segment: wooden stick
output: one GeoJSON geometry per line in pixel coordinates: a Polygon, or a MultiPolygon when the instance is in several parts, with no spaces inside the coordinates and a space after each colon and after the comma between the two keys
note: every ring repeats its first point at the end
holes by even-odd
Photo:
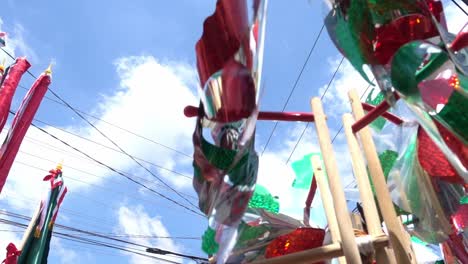
{"type": "MultiPolygon", "coordinates": [[[[299,264],[305,264],[316,263],[316,262],[343,256],[343,250],[339,243],[335,243],[328,245],[317,248],[312,249],[290,254],[278,257],[256,261],[250,264],[292,264],[290,263],[299,264]]],[[[385,235],[371,238],[374,248],[380,248],[388,246],[388,237],[385,235]]]]}
{"type": "MultiPolygon", "coordinates": [[[[406,233],[402,224],[397,217],[391,198],[390,193],[387,187],[383,172],[374,143],[370,131],[368,127],[365,127],[358,132],[358,134],[361,140],[365,155],[368,162],[369,169],[376,192],[377,200],[389,233],[391,245],[395,253],[397,263],[417,263],[412,247],[408,233],[406,233]]],[[[355,90],[351,90],[348,95],[350,99],[355,119],[360,119],[365,115],[358,95],[355,90]]]]}
{"type": "MultiPolygon", "coordinates": [[[[353,133],[352,126],[354,122],[353,117],[349,114],[343,114],[343,125],[347,140],[350,154],[351,154],[353,171],[356,178],[362,204],[364,211],[368,233],[373,236],[377,236],[383,234],[380,218],[378,213],[367,172],[366,171],[366,166],[357,139],[353,133]]],[[[383,248],[376,251],[376,259],[377,263],[395,263],[387,253],[384,248],[383,248]]]]}
{"type": "MultiPolygon", "coordinates": [[[[326,180],[326,176],[321,166],[321,161],[319,156],[314,155],[311,159],[314,174],[321,197],[325,213],[327,218],[328,226],[331,235],[332,243],[341,243],[341,238],[340,234],[337,220],[333,204],[333,199],[329,189],[328,184],[326,180]]],[[[347,263],[344,257],[339,257],[337,261],[341,264],[347,263]]]]}
{"type": "MultiPolygon", "coordinates": [[[[321,102],[319,98],[313,98],[311,101],[312,110],[315,117],[315,124],[323,159],[325,164],[326,172],[328,176],[329,183],[335,209],[337,216],[340,220],[338,224],[341,235],[343,248],[347,263],[352,264],[360,264],[361,260],[358,248],[355,239],[350,217],[348,211],[343,188],[339,177],[337,165],[333,150],[325,114],[324,114],[321,102]]],[[[311,260],[309,263],[313,263],[311,260]]]]}

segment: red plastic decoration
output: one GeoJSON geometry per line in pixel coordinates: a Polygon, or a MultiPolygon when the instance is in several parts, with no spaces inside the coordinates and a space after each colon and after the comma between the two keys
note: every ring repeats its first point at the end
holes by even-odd
{"type": "Polygon", "coordinates": [[[423,15],[417,14],[413,14],[398,18],[388,24],[376,28],[375,50],[374,54],[380,64],[385,65],[387,64],[393,55],[402,45],[415,40],[420,40],[429,38],[439,35],[431,20],[423,15]]]}
{"type": "Polygon", "coordinates": [[[6,258],[2,263],[9,264],[16,264],[17,262],[18,257],[21,253],[21,251],[17,249],[15,245],[13,243],[9,243],[6,249],[7,249],[7,253],[6,258]]]}
{"type": "Polygon", "coordinates": [[[454,88],[448,80],[444,79],[437,79],[433,80],[422,81],[418,86],[421,97],[424,103],[431,107],[433,109],[437,109],[439,104],[443,106],[448,103],[450,97],[454,91],[454,88]]]}
{"type": "MultiPolygon", "coordinates": [[[[425,131],[421,128],[418,129],[418,159],[423,169],[432,177],[439,177],[444,180],[449,182],[463,184],[464,182],[462,178],[458,174],[442,152],[436,145],[425,131]]],[[[449,148],[457,155],[464,166],[468,167],[468,147],[466,146],[442,125],[436,121],[434,121],[436,124],[440,134],[449,148]]]]}
{"type": "Polygon", "coordinates": [[[299,228],[294,231],[288,234],[280,236],[270,243],[267,247],[265,253],[265,258],[271,258],[285,255],[297,252],[322,246],[325,234],[325,232],[323,229],[311,228],[299,228]]]}
{"type": "Polygon", "coordinates": [[[221,74],[221,80],[219,78],[209,79],[206,85],[214,87],[206,89],[206,95],[217,99],[218,106],[213,116],[210,116],[206,113],[211,120],[224,123],[235,122],[250,116],[256,107],[256,95],[255,86],[250,71],[244,66],[233,59],[230,59],[225,65],[221,74]],[[220,80],[222,84],[222,88],[218,88],[220,80]]]}
{"type": "Polygon", "coordinates": [[[30,68],[31,64],[24,58],[17,58],[14,64],[10,66],[8,71],[0,88],[0,130],[3,130],[4,126],[7,121],[12,100],[18,85],[20,81],[23,74],[30,68]]]}
{"type": "Polygon", "coordinates": [[[459,230],[463,230],[468,227],[468,204],[461,204],[457,211],[453,216],[452,214],[452,221],[454,226],[459,230]]]}
{"type": "MultiPolygon", "coordinates": [[[[246,2],[244,1],[218,0],[214,14],[206,19],[203,26],[203,34],[196,45],[197,67],[202,87],[203,87],[208,78],[218,71],[222,69],[225,63],[232,58],[235,53],[242,47],[244,52],[248,53],[246,57],[251,59],[248,38],[249,26],[247,13],[246,2]]],[[[246,64],[251,66],[251,63],[246,64]]]]}

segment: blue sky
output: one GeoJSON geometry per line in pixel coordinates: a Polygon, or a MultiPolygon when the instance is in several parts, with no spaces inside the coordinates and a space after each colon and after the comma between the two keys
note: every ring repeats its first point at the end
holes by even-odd
{"type": "MultiPolygon", "coordinates": [[[[183,106],[198,103],[194,45],[201,34],[203,20],[213,12],[216,1],[149,1],[96,1],[86,0],[75,2],[53,0],[45,1],[21,1],[9,0],[2,4],[0,29],[9,33],[9,50],[17,56],[26,56],[32,64],[31,71],[37,76],[53,61],[53,81],[51,88],[76,108],[187,154],[192,155],[191,139],[194,123],[183,116],[183,106]]],[[[40,181],[46,173],[20,164],[25,163],[47,170],[64,158],[64,174],[69,190],[57,223],[80,228],[107,233],[125,233],[164,236],[178,236],[199,237],[207,226],[206,220],[182,209],[86,159],[31,127],[24,142],[0,199],[0,208],[30,216],[48,186],[40,181]]],[[[309,51],[321,27],[326,8],[322,1],[269,1],[264,76],[265,85],[261,105],[262,110],[281,110],[309,51]]],[[[280,123],[260,162],[259,182],[279,196],[284,212],[297,217],[304,201],[292,201],[292,190],[284,190],[284,184],[291,185],[293,174],[286,162],[305,125],[300,123],[280,123]]],[[[286,111],[310,111],[309,98],[322,94],[341,58],[324,30],[287,106],[286,111]]],[[[191,159],[97,120],[89,119],[132,155],[191,177],[191,159]]],[[[124,155],[46,125],[41,126],[102,161],[141,180],[173,199],[180,200],[124,155]]],[[[143,259],[117,251],[86,246],[54,238],[54,247],[50,255],[50,263],[75,263],[84,259],[89,263],[143,263],[143,259]]],[[[330,113],[329,123],[332,136],[339,129],[341,114],[347,111],[346,92],[350,87],[363,91],[367,85],[352,69],[348,63],[344,62],[324,100],[326,112],[330,113]]],[[[51,125],[113,148],[114,147],[69,110],[45,98],[36,117],[51,125]]],[[[199,240],[135,239],[133,241],[188,254],[203,256],[199,240]]],[[[191,186],[191,180],[148,164],[143,163],[179,191],[192,196],[196,196],[191,186]]],[[[345,184],[351,181],[350,163],[343,137],[339,136],[335,142],[341,175],[345,184]]],[[[308,153],[318,150],[314,129],[311,125],[291,159],[296,160],[308,153]]],[[[257,150],[261,152],[275,123],[259,122],[257,128],[257,150]]],[[[21,238],[21,233],[0,232],[0,259],[5,243],[21,238]]],[[[464,21],[459,11],[451,7],[449,20],[457,30],[464,21]]],[[[16,110],[26,91],[19,87],[11,109],[16,110]]],[[[314,210],[317,224],[323,227],[324,221],[318,201],[314,210]]],[[[34,80],[26,74],[20,83],[28,88],[34,80]]]]}

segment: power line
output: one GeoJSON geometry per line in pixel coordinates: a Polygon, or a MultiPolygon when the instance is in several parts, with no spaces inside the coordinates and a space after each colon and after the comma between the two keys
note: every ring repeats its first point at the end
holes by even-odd
{"type": "MultiPolygon", "coordinates": [[[[93,173],[76,168],[72,166],[67,165],[67,169],[70,169],[74,171],[92,176],[97,178],[104,179],[104,177],[93,173]]],[[[57,162],[56,161],[30,153],[23,151],[19,151],[20,153],[39,159],[53,163],[57,162]]],[[[133,178],[137,178],[143,181],[150,182],[146,179],[135,175],[131,175],[133,178]]],[[[196,199],[194,196],[181,192],[181,194],[189,198],[196,199]]],[[[153,183],[161,187],[166,187],[163,185],[158,184],[158,181],[153,183]]],[[[48,171],[49,170],[42,169],[37,167],[33,167],[39,169],[46,171],[48,171]]],[[[26,165],[28,164],[23,164],[26,165]]],[[[71,177],[66,177],[69,178],[71,177]]]]}
{"type": "MultiPolygon", "coordinates": [[[[131,177],[129,176],[125,173],[121,172],[110,166],[94,158],[88,154],[71,145],[70,144],[54,135],[38,126],[33,123],[31,125],[39,130],[44,133],[57,140],[63,144],[82,154],[88,158],[99,164],[116,173],[126,178],[132,182],[158,195],[165,199],[194,213],[200,216],[205,217],[204,215],[186,206],[167,196],[149,187],[142,183],[135,180],[131,177]]],[[[187,200],[186,197],[185,200],[187,200]]]]}
{"type": "MultiPolygon", "coordinates": [[[[59,224],[55,224],[56,227],[62,229],[69,231],[85,234],[117,242],[127,244],[134,246],[145,248],[149,248],[149,246],[117,238],[109,237],[109,236],[86,230],[80,229],[59,224]]],[[[174,255],[185,258],[202,260],[206,260],[208,259],[199,257],[195,256],[192,256],[171,251],[155,248],[161,252],[161,254],[169,254],[174,255]]],[[[0,214],[29,221],[32,219],[30,217],[15,213],[9,212],[5,210],[0,211],[0,214]]],[[[6,219],[1,219],[4,220],[11,221],[6,219]]]]}
{"type": "MultiPolygon", "coordinates": [[[[106,228],[114,226],[115,223],[109,219],[103,218],[99,218],[93,215],[89,215],[82,213],[81,210],[86,211],[89,209],[82,203],[79,204],[85,207],[85,209],[77,209],[76,205],[72,208],[80,210],[80,211],[75,211],[68,208],[66,204],[59,209],[63,211],[59,216],[59,218],[64,217],[70,219],[74,219],[75,225],[80,225],[88,227],[88,226],[92,226],[99,230],[103,230],[106,228]],[[77,220],[76,217],[83,219],[81,220],[77,220]]],[[[95,200],[83,195],[81,195],[75,192],[71,192],[67,195],[75,196],[77,195],[89,200],[93,200],[93,205],[99,205],[106,209],[114,209],[118,210],[121,208],[117,206],[110,206],[103,203],[94,203],[95,200]]],[[[14,198],[17,200],[21,200],[31,204],[37,203],[37,198],[29,197],[21,194],[17,194],[14,198]]],[[[0,201],[0,203],[4,202],[6,204],[6,199],[0,201]]],[[[170,209],[170,207],[163,206],[170,209]]]]}
{"type": "MultiPolygon", "coordinates": [[[[305,60],[299,73],[289,94],[286,100],[282,109],[282,112],[284,112],[288,104],[290,99],[296,88],[299,81],[308,62],[312,54],[325,26],[325,24],[323,24],[319,32],[319,33],[315,39],[314,43],[309,51],[308,55],[305,60]]],[[[275,122],[274,126],[263,149],[261,155],[263,155],[268,146],[276,128],[277,128],[278,122],[275,122]]]]}
{"type": "MultiPolygon", "coordinates": [[[[452,2],[453,3],[466,15],[468,16],[467,10],[466,12],[464,9],[456,2],[458,1],[452,0],[451,0],[452,2]]],[[[466,5],[466,2],[465,3],[466,5]]]]}
{"type": "MultiPolygon", "coordinates": [[[[165,185],[180,197],[194,207],[197,208],[193,203],[182,195],[175,189],[146,167],[131,155],[118,145],[115,141],[110,138],[92,123],[79,112],[65,100],[50,88],[48,90],[60,101],[64,104],[78,116],[105,138],[132,160],[139,166],[150,174],[157,179],[163,184],[165,185]]],[[[13,59],[15,58],[2,48],[3,51],[7,54],[13,59]]],[[[35,77],[29,70],[27,71],[33,78],[37,79],[36,75],[35,77]]]]}
{"type": "MultiPolygon", "coordinates": [[[[98,188],[105,190],[108,192],[110,192],[121,195],[128,195],[128,196],[141,201],[145,201],[151,203],[155,202],[153,201],[147,200],[140,197],[137,197],[133,195],[129,195],[127,192],[123,192],[108,188],[98,184],[93,183],[89,183],[69,176],[64,176],[65,179],[74,181],[78,182],[98,188]]],[[[48,170],[31,165],[20,161],[16,161],[15,163],[35,169],[41,171],[48,172],[48,170]]],[[[104,204],[100,202],[98,202],[94,205],[98,204],[105,208],[109,208],[109,204],[104,204]]],[[[168,209],[175,209],[172,207],[167,206],[164,204],[158,206],[164,207],[168,209]]],[[[32,198],[27,200],[32,201],[32,198]]],[[[87,199],[91,200],[91,197],[87,199]]],[[[77,195],[76,192],[75,195],[77,195]]],[[[184,209],[186,208],[181,208],[184,209]]]]}
{"type": "MultiPolygon", "coordinates": [[[[74,136],[92,143],[105,148],[121,154],[127,155],[127,154],[117,149],[108,146],[104,144],[90,139],[85,137],[61,128],[53,126],[51,124],[35,118],[33,120],[37,122],[63,132],[74,136]]],[[[160,169],[165,170],[177,175],[190,179],[192,179],[193,178],[189,176],[179,172],[165,167],[146,160],[135,156],[131,155],[132,157],[148,164],[156,167],[160,169]]],[[[10,114],[14,115],[14,112],[10,111],[10,114]]]]}
{"type": "MultiPolygon", "coordinates": [[[[160,146],[179,154],[188,158],[192,158],[192,155],[190,155],[174,148],[166,145],[154,140],[147,137],[139,134],[128,129],[115,124],[98,117],[92,114],[90,114],[82,110],[78,109],[76,109],[77,111],[86,116],[90,117],[94,119],[102,122],[108,125],[116,128],[123,131],[145,140],[149,142],[160,146]]],[[[67,107],[66,105],[59,101],[54,99],[47,96],[44,96],[44,98],[50,101],[62,106],[67,107]]],[[[25,90],[29,89],[21,85],[17,86],[25,90]]]]}
{"type": "MultiPolygon", "coordinates": [[[[159,260],[171,263],[180,264],[174,261],[161,258],[154,256],[149,255],[142,253],[146,251],[133,248],[124,247],[119,245],[114,244],[97,240],[81,237],[71,234],[60,232],[53,230],[52,232],[54,237],[85,244],[104,247],[118,250],[128,252],[142,256],[159,260]]],[[[28,225],[14,221],[6,219],[0,219],[0,223],[2,223],[26,229],[28,225]]]]}
{"type": "MultiPolygon", "coordinates": [[[[83,161],[83,162],[87,162],[91,164],[95,164],[95,162],[87,157],[84,157],[75,153],[70,152],[52,145],[46,142],[35,139],[30,138],[27,136],[24,138],[29,141],[33,144],[35,144],[51,150],[57,152],[63,153],[63,154],[72,156],[83,161]]],[[[69,166],[66,167],[92,176],[103,178],[101,176],[69,166]]],[[[23,150],[18,152],[22,153],[55,163],[56,161],[49,160],[39,156],[24,152],[23,150]]],[[[149,182],[147,179],[135,175],[131,175],[132,177],[140,179],[144,181],[149,182]]],[[[181,192],[185,196],[196,200],[197,198],[191,195],[181,192]]],[[[153,183],[164,188],[168,188],[163,185],[158,184],[158,181],[153,183]]],[[[37,170],[49,171],[45,169],[36,167],[37,170]]],[[[90,185],[96,185],[81,181],[74,179],[75,180],[90,185]]],[[[98,163],[97,165],[107,169],[104,165],[98,163]]],[[[101,186],[100,188],[108,189],[101,186]]],[[[29,164],[25,164],[23,165],[29,166],[29,164]]],[[[8,131],[5,128],[4,131],[8,131]]],[[[68,177],[72,179],[74,178],[68,177]]]]}
{"type": "MultiPolygon", "coordinates": [[[[320,99],[322,100],[328,91],[331,86],[336,75],[344,60],[344,57],[342,57],[340,62],[333,74],[327,86],[320,99]]],[[[288,158],[286,162],[287,165],[300,142],[304,135],[306,131],[310,124],[310,122],[307,122],[307,123],[295,145],[288,158]]]]}

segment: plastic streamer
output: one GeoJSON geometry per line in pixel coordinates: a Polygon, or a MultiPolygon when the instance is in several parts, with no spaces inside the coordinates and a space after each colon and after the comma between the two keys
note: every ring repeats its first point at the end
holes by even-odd
{"type": "Polygon", "coordinates": [[[387,0],[383,1],[338,0],[330,1],[332,9],[324,20],[331,39],[341,52],[368,82],[369,78],[363,69],[364,65],[369,66],[388,102],[395,103],[395,91],[408,105],[427,134],[445,156],[452,167],[465,183],[468,182],[468,175],[466,157],[461,156],[446,139],[447,133],[441,131],[441,127],[466,146],[468,137],[466,127],[468,127],[468,64],[465,59],[468,54],[468,24],[456,35],[448,32],[442,2],[435,0],[387,0]]]}
{"type": "Polygon", "coordinates": [[[202,35],[196,45],[197,67],[201,84],[199,91],[201,99],[197,123],[193,137],[194,149],[194,177],[193,184],[199,198],[199,206],[209,219],[209,227],[204,237],[207,242],[214,239],[215,243],[205,243],[202,248],[211,253],[216,253],[217,263],[224,263],[235,245],[238,235],[238,228],[254,189],[258,168],[258,157],[254,148],[254,138],[255,124],[258,113],[258,101],[261,84],[261,72],[263,60],[263,43],[265,27],[266,1],[254,1],[254,14],[253,21],[249,23],[246,1],[217,0],[215,12],[205,20],[202,35]]]}

